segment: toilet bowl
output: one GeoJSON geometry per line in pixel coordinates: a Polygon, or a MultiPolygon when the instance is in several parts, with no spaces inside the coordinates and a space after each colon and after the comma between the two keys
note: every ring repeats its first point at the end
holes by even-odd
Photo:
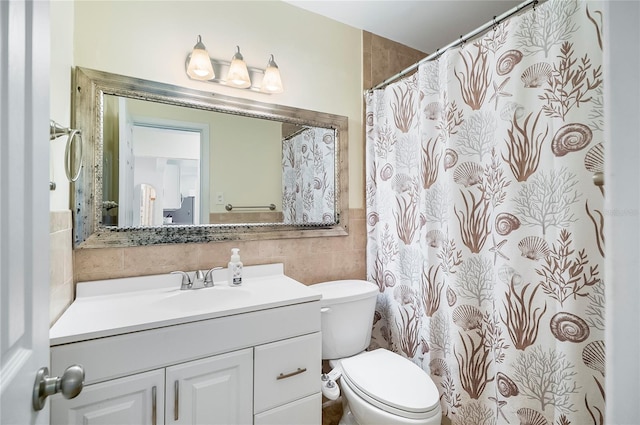
{"type": "Polygon", "coordinates": [[[377,286],[366,281],[354,280],[324,282],[312,286],[322,294],[321,307],[321,322],[323,359],[328,359],[333,370],[328,374],[338,382],[341,390],[344,410],[340,425],[395,425],[439,425],[442,417],[437,388],[427,373],[411,361],[386,349],[364,351],[369,344],[376,297],[379,292],[377,286]]]}

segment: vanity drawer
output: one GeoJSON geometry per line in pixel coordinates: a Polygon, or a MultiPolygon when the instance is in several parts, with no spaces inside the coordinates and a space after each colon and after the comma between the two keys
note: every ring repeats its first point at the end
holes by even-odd
{"type": "Polygon", "coordinates": [[[259,413],[272,408],[310,395],[320,391],[321,359],[321,336],[320,332],[310,334],[263,345],[255,347],[254,382],[254,413],[259,413]]]}

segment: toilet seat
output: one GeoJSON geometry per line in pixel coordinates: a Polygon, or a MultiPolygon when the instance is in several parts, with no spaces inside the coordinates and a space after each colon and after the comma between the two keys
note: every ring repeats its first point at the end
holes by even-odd
{"type": "Polygon", "coordinates": [[[439,413],[439,394],[435,385],[429,376],[420,368],[411,361],[385,349],[379,349],[365,353],[341,360],[343,372],[342,378],[345,382],[358,396],[380,409],[395,415],[409,419],[425,419],[439,413]]]}

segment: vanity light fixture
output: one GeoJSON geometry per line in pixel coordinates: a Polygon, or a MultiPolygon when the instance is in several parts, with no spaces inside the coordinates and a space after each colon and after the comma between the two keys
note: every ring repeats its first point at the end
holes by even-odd
{"type": "Polygon", "coordinates": [[[232,58],[226,80],[228,84],[238,88],[247,88],[251,86],[251,83],[247,66],[240,51],[240,47],[236,45],[237,51],[232,58]]]}
{"type": "Polygon", "coordinates": [[[274,59],[274,57],[271,53],[268,63],[267,67],[265,70],[264,77],[262,82],[261,89],[263,92],[272,93],[283,93],[283,87],[280,74],[279,69],[274,59]]]}
{"type": "Polygon", "coordinates": [[[231,87],[251,90],[269,94],[283,92],[283,86],[279,69],[271,53],[266,69],[247,67],[239,47],[235,46],[237,50],[230,62],[221,60],[212,59],[208,54],[199,36],[192,52],[187,57],[185,65],[187,74],[191,79],[221,84],[231,87]]]}
{"type": "Polygon", "coordinates": [[[198,34],[197,42],[189,58],[187,66],[187,74],[193,79],[206,81],[215,78],[215,73],[212,66],[211,60],[205,47],[201,40],[201,36],[198,34]]]}

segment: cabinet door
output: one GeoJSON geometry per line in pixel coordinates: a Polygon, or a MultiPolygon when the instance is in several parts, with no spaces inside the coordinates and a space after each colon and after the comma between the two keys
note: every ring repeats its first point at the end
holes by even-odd
{"type": "Polygon", "coordinates": [[[164,425],[164,370],[157,370],[86,386],[76,398],[67,401],[59,394],[51,398],[51,424],[70,425],[129,425],[133,424],[148,425],[164,425]]]}
{"type": "Polygon", "coordinates": [[[166,407],[166,424],[205,424],[209,425],[218,424],[252,424],[253,406],[253,348],[247,349],[190,362],[166,368],[166,388],[167,392],[166,407]]]}
{"type": "Polygon", "coordinates": [[[261,413],[256,415],[254,425],[316,425],[322,423],[322,397],[321,393],[312,395],[261,413]]]}

